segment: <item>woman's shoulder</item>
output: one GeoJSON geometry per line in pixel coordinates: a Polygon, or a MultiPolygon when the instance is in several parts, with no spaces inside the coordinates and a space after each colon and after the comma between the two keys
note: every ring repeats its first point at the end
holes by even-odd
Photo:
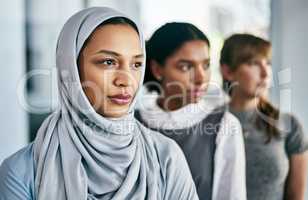
{"type": "Polygon", "coordinates": [[[161,133],[148,128],[139,122],[138,123],[139,125],[146,141],[147,145],[151,145],[154,150],[160,164],[162,170],[166,172],[166,170],[168,171],[167,167],[172,163],[172,165],[181,163],[186,160],[184,155],[181,149],[176,142],[172,139],[162,134],[161,133]]]}
{"type": "Polygon", "coordinates": [[[287,139],[289,137],[294,133],[303,134],[303,129],[302,125],[299,120],[294,114],[286,112],[281,112],[279,115],[279,119],[277,125],[278,130],[283,137],[287,139]]]}
{"type": "Polygon", "coordinates": [[[23,168],[23,166],[21,165],[29,164],[25,167],[29,167],[29,165],[30,163],[33,167],[33,143],[31,143],[21,149],[4,160],[2,164],[3,165],[10,167],[10,169],[19,172],[17,171],[21,172],[21,168],[23,168]]]}
{"type": "Polygon", "coordinates": [[[241,124],[238,118],[228,110],[226,105],[222,105],[215,108],[207,115],[205,117],[203,120],[204,123],[210,123],[208,122],[215,123],[215,125],[220,127],[219,132],[222,133],[229,133],[241,132],[241,128],[242,128],[241,124]]]}
{"type": "Polygon", "coordinates": [[[178,145],[175,141],[160,133],[149,129],[145,127],[141,124],[143,131],[147,138],[146,140],[150,140],[156,152],[159,162],[160,168],[165,184],[165,188],[167,192],[165,194],[165,199],[189,199],[193,200],[198,199],[194,183],[186,160],[184,155],[182,151],[178,145]]]}
{"type": "Polygon", "coordinates": [[[173,157],[179,154],[182,154],[182,152],[180,148],[175,141],[157,131],[155,131],[144,126],[142,123],[138,122],[142,130],[146,135],[150,139],[153,146],[156,150],[158,154],[164,156],[168,156],[173,157]]]}
{"type": "Polygon", "coordinates": [[[223,119],[224,121],[224,123],[228,123],[230,125],[236,127],[240,127],[241,129],[241,125],[239,119],[233,114],[229,111],[226,111],[223,119]]]}
{"type": "Polygon", "coordinates": [[[31,143],[17,152],[12,155],[3,161],[0,167],[0,190],[1,192],[0,199],[32,199],[33,194],[34,178],[34,169],[33,148],[33,144],[31,143]]]}
{"type": "Polygon", "coordinates": [[[291,125],[295,126],[293,125],[301,125],[298,118],[293,114],[289,112],[282,112],[280,113],[279,114],[279,125],[289,126],[291,125]]]}
{"type": "Polygon", "coordinates": [[[278,130],[283,138],[285,139],[286,149],[287,152],[289,156],[293,154],[296,154],[304,152],[308,150],[308,139],[307,134],[304,133],[303,127],[302,125],[296,116],[290,113],[281,113],[279,117],[278,126],[278,130]]]}
{"type": "Polygon", "coordinates": [[[228,111],[225,112],[220,124],[220,129],[217,135],[217,140],[221,139],[222,138],[230,140],[230,139],[235,140],[241,140],[243,136],[242,133],[242,127],[240,122],[237,117],[230,112],[228,111]]]}
{"type": "Polygon", "coordinates": [[[240,160],[244,160],[244,139],[242,129],[240,122],[235,115],[228,111],[226,111],[222,119],[222,120],[219,132],[217,133],[216,144],[216,152],[218,155],[218,151],[221,155],[221,157],[225,158],[227,157],[234,158],[236,157],[240,159],[240,160]]]}

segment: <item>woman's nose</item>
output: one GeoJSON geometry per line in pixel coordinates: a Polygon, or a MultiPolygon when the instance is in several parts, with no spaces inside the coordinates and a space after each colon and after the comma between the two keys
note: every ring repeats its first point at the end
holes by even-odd
{"type": "Polygon", "coordinates": [[[194,78],[195,76],[195,84],[200,85],[204,83],[206,76],[206,72],[202,65],[198,65],[196,68],[194,78]]]}
{"type": "Polygon", "coordinates": [[[116,72],[116,76],[114,80],[114,82],[115,86],[120,87],[127,87],[132,86],[133,82],[132,77],[129,70],[125,70],[125,69],[123,70],[118,70],[120,71],[116,72]]]}
{"type": "Polygon", "coordinates": [[[262,78],[268,78],[270,74],[270,68],[269,70],[270,66],[269,67],[267,63],[262,63],[261,66],[261,74],[262,78]]]}

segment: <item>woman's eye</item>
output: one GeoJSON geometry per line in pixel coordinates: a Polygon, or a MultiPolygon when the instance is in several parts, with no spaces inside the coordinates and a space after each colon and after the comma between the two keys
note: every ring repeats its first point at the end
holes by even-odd
{"type": "Polygon", "coordinates": [[[105,60],[104,61],[103,59],[102,64],[109,65],[114,65],[115,63],[115,61],[111,59],[107,59],[105,60]]]}
{"type": "Polygon", "coordinates": [[[133,68],[138,69],[142,67],[143,65],[143,63],[141,62],[137,62],[133,64],[133,68]]]}
{"type": "Polygon", "coordinates": [[[117,64],[116,60],[112,59],[103,59],[98,61],[97,60],[97,64],[102,65],[107,67],[111,67],[117,64]]]}
{"type": "Polygon", "coordinates": [[[205,70],[209,69],[210,65],[210,63],[206,63],[205,62],[204,67],[205,70]]]}
{"type": "Polygon", "coordinates": [[[259,62],[254,60],[251,60],[246,63],[250,66],[258,66],[259,64],[259,62]]]}
{"type": "Polygon", "coordinates": [[[189,64],[181,64],[180,66],[179,64],[179,69],[184,72],[190,71],[189,70],[193,67],[189,64]]]}

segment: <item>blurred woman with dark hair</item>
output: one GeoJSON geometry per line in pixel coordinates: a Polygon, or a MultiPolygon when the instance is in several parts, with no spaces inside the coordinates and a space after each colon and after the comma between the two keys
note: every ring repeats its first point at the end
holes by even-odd
{"type": "Polygon", "coordinates": [[[247,198],[250,200],[304,200],[304,195],[306,186],[307,172],[307,154],[305,153],[308,148],[308,142],[303,132],[301,125],[293,115],[282,113],[268,101],[267,96],[272,73],[271,64],[271,43],[259,37],[247,34],[235,34],[228,38],[225,42],[222,49],[220,61],[224,84],[224,89],[230,96],[230,111],[237,116],[241,123],[244,135],[246,155],[246,166],[247,198]]]}
{"type": "Polygon", "coordinates": [[[216,108],[209,103],[203,98],[206,93],[210,77],[210,43],[205,34],[192,24],[175,22],[173,23],[168,23],[157,29],[147,43],[147,70],[145,76],[145,85],[148,90],[155,90],[159,92],[159,96],[151,99],[147,105],[141,105],[141,107],[135,114],[138,119],[149,128],[160,132],[176,141],[182,149],[185,155],[197,188],[199,198],[203,200],[246,200],[245,179],[245,167],[244,148],[242,134],[240,125],[237,119],[231,114],[225,111],[225,107],[220,107],[216,108]]]}

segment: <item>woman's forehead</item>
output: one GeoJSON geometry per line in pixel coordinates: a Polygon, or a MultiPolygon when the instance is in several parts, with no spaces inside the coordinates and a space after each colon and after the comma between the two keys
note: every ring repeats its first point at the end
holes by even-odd
{"type": "Polygon", "coordinates": [[[96,53],[115,52],[115,54],[124,54],[137,56],[143,55],[142,46],[138,33],[129,25],[121,24],[117,25],[109,24],[100,27],[95,30],[90,36],[84,47],[91,53],[96,53]]]}

